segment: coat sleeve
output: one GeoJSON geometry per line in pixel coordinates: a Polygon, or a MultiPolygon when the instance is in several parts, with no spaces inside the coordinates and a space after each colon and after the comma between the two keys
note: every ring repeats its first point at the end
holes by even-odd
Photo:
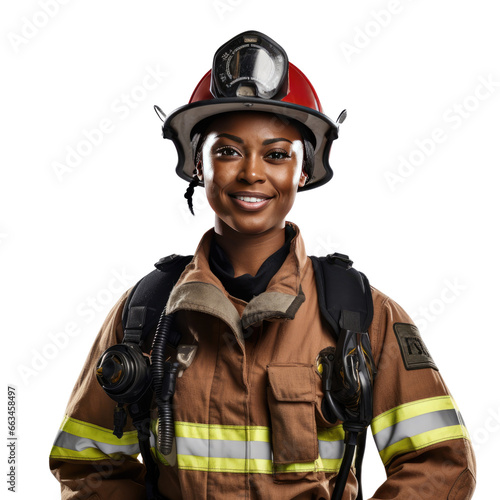
{"type": "Polygon", "coordinates": [[[58,432],[50,454],[50,469],[61,485],[62,500],[116,500],[120,499],[137,500],[146,498],[144,485],[145,467],[137,458],[139,451],[138,439],[129,417],[121,440],[113,435],[113,415],[116,404],[103,390],[96,381],[95,368],[100,355],[109,347],[121,342],[123,338],[121,315],[128,291],[120,299],[108,315],[92,347],[70,397],[65,416],[58,432]]]}
{"type": "Polygon", "coordinates": [[[374,418],[372,422],[372,433],[387,474],[387,480],[378,488],[371,500],[396,499],[414,500],[425,498],[463,500],[470,499],[474,493],[476,464],[468,433],[460,413],[418,331],[410,318],[398,304],[374,289],[374,317],[371,329],[372,348],[378,372],[374,383],[374,418]]]}

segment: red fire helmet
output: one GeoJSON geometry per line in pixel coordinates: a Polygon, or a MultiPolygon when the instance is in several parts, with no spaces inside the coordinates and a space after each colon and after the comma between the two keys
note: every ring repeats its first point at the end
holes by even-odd
{"type": "Polygon", "coordinates": [[[212,69],[206,73],[196,87],[188,104],[177,109],[167,117],[158,106],[154,109],[163,121],[163,136],[173,141],[176,147],[179,159],[176,171],[179,176],[189,182],[192,178],[195,166],[194,155],[199,134],[196,125],[208,118],[225,113],[239,111],[257,111],[271,113],[281,120],[292,119],[299,121],[312,133],[310,139],[314,147],[314,165],[312,173],[306,185],[298,190],[306,190],[325,184],[334,175],[329,163],[329,155],[332,143],[338,136],[339,125],[346,117],[345,109],[335,122],[325,115],[315,89],[307,78],[297,67],[290,63],[283,49],[266,35],[255,31],[248,31],[235,37],[220,48],[215,55],[212,69]]]}

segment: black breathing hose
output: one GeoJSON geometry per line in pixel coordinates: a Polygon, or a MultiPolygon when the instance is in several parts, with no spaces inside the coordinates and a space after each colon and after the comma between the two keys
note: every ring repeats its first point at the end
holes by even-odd
{"type": "Polygon", "coordinates": [[[358,434],[357,445],[355,464],[356,477],[358,484],[358,492],[356,500],[363,500],[362,483],[362,463],[364,455],[366,442],[366,437],[367,433],[366,429],[358,434]]]}
{"type": "Polygon", "coordinates": [[[151,356],[151,367],[153,383],[158,409],[158,437],[157,447],[162,454],[167,455],[171,452],[175,434],[172,407],[172,400],[175,389],[175,385],[179,364],[176,362],[172,363],[164,361],[166,351],[168,344],[168,334],[174,318],[173,315],[167,315],[163,312],[159,321],[153,342],[151,356]]]}
{"type": "Polygon", "coordinates": [[[354,456],[356,445],[357,433],[348,431],[346,431],[345,441],[346,445],[340,470],[336,478],[334,490],[332,496],[332,500],[341,500],[342,498],[345,487],[354,456]]]}

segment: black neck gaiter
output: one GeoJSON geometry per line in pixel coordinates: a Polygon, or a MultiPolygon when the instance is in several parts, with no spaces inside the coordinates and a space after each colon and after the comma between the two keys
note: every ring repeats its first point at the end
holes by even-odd
{"type": "Polygon", "coordinates": [[[234,278],[234,270],[225,252],[216,242],[216,237],[212,238],[209,259],[209,263],[211,270],[214,274],[221,282],[228,293],[234,297],[241,299],[248,302],[255,296],[265,291],[269,282],[283,264],[290,250],[291,241],[295,235],[295,231],[291,225],[285,225],[285,242],[283,246],[264,261],[254,277],[248,273],[234,278]]]}

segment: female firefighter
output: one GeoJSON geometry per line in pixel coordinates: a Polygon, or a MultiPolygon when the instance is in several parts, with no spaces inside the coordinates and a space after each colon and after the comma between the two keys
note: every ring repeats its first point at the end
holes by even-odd
{"type": "Polygon", "coordinates": [[[179,157],[177,173],[190,183],[186,195],[191,211],[194,186],[202,185],[215,216],[214,228],[205,234],[192,257],[171,256],[157,263],[157,270],[124,294],[106,318],[72,394],[50,457],[50,468],[61,484],[63,499],[248,499],[353,499],[362,497],[348,449],[363,442],[355,436],[369,423],[388,477],[373,495],[372,499],[472,498],[475,482],[475,460],[468,435],[456,406],[412,320],[399,305],[374,288],[367,286],[361,299],[370,298],[360,314],[356,300],[349,307],[346,297],[356,285],[347,282],[346,289],[328,281],[329,267],[367,284],[363,275],[354,271],[347,256],[337,255],[319,264],[308,257],[298,227],[286,219],[298,191],[319,187],[333,176],[327,157],[344,113],[334,122],[324,114],[315,91],[303,73],[289,62],[282,48],[262,33],[252,31],[238,35],[216,51],[212,68],[198,84],[189,103],[167,116],[155,108],[164,121],[163,134],[175,143],[179,157]],[[162,316],[151,321],[150,313],[157,309],[162,316]]]}

